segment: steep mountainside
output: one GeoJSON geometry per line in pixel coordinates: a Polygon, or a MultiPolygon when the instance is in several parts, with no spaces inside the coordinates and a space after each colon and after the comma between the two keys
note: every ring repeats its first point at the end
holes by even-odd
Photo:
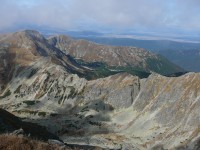
{"type": "MultiPolygon", "coordinates": [[[[135,48],[129,47],[113,47],[98,45],[91,43],[92,49],[90,54],[90,45],[86,55],[91,59],[89,62],[83,58],[80,59],[76,57],[76,60],[69,55],[65,53],[60,50],[63,46],[56,48],[55,43],[51,40],[48,41],[39,33],[37,31],[25,30],[26,31],[17,32],[13,34],[0,35],[0,75],[0,83],[6,84],[7,82],[11,80],[13,73],[18,70],[22,69],[28,66],[37,61],[41,58],[50,60],[50,62],[62,66],[69,72],[77,74],[82,77],[89,79],[95,79],[100,77],[104,77],[118,73],[123,72],[127,72],[131,74],[136,75],[142,78],[144,77],[148,77],[150,71],[154,71],[163,74],[169,74],[177,72],[182,72],[183,70],[169,62],[164,58],[160,56],[155,55],[142,49],[135,48]],[[96,55],[96,50],[102,47],[101,54],[97,54],[97,60],[96,57],[93,61],[92,57],[96,55]],[[110,65],[105,62],[108,61],[114,64],[110,65]],[[109,52],[106,51],[110,48],[109,52]],[[107,59],[104,55],[108,56],[107,59]],[[121,52],[124,50],[124,53],[121,52]],[[116,58],[113,57],[116,56],[116,58]]],[[[59,43],[69,46],[73,44],[74,48],[73,53],[77,51],[77,55],[83,55],[80,53],[84,53],[85,48],[85,44],[87,49],[88,45],[88,41],[75,41],[69,38],[64,36],[59,43]],[[78,48],[79,46],[83,46],[83,51],[78,48]],[[83,45],[78,43],[85,43],[83,45]]],[[[71,50],[71,48],[68,49],[71,50]]]]}
{"type": "Polygon", "coordinates": [[[38,61],[42,59],[50,60],[49,62],[59,65],[64,67],[68,72],[75,73],[82,75],[86,73],[87,69],[83,68],[78,64],[76,62],[72,57],[64,54],[63,52],[56,48],[48,44],[47,40],[40,34],[36,31],[33,31],[27,30],[25,31],[17,32],[13,34],[9,34],[1,37],[0,40],[0,85],[1,83],[5,84],[10,81],[13,76],[14,73],[18,73],[22,70],[27,67],[31,67],[31,64],[38,61]]]}
{"type": "MultiPolygon", "coordinates": [[[[23,121],[35,123],[46,127],[48,131],[58,136],[67,144],[87,145],[110,149],[137,149],[141,150],[150,149],[185,149],[196,150],[200,149],[200,120],[199,116],[200,112],[200,74],[196,73],[188,73],[179,77],[167,77],[153,73],[147,78],[140,79],[138,76],[133,76],[127,73],[120,73],[105,78],[101,78],[94,80],[89,80],[81,78],[80,74],[86,75],[90,69],[79,64],[72,58],[50,44],[36,32],[30,31],[25,31],[6,36],[0,40],[1,44],[1,62],[0,103],[0,108],[7,110],[12,113],[23,118],[23,121]]],[[[0,117],[4,116],[0,110],[0,117]]],[[[3,117],[6,122],[10,121],[3,117]]],[[[19,120],[15,118],[12,120],[19,120]]],[[[0,124],[2,119],[0,118],[0,124]]]]}
{"type": "Polygon", "coordinates": [[[103,62],[107,64],[107,65],[111,67],[112,66],[124,67],[131,66],[137,69],[148,72],[153,71],[162,74],[170,74],[176,72],[181,72],[184,70],[170,62],[165,58],[161,56],[157,55],[154,54],[141,48],[132,47],[112,46],[108,46],[96,44],[85,40],[74,40],[68,37],[64,36],[56,36],[54,37],[50,37],[49,39],[49,43],[60,49],[67,54],[69,54],[73,56],[77,59],[81,59],[87,62],[103,62]]]}
{"type": "MultiPolygon", "coordinates": [[[[97,146],[104,148],[117,149],[125,148],[130,149],[152,149],[156,147],[167,149],[183,148],[184,149],[199,149],[200,129],[199,131],[200,120],[199,115],[200,103],[200,89],[198,85],[200,82],[200,74],[190,73],[180,77],[165,77],[160,75],[154,74],[145,79],[139,79],[138,77],[127,74],[120,74],[96,80],[88,81],[75,75],[66,73],[63,69],[57,66],[48,66],[49,62],[46,62],[47,65],[30,77],[22,72],[14,79],[10,83],[6,88],[1,98],[1,103],[0,107],[10,111],[17,115],[27,119],[26,120],[45,126],[52,132],[57,135],[65,142],[69,144],[73,144],[97,146]]],[[[34,66],[40,65],[38,61],[34,66]]],[[[24,72],[29,72],[29,70],[24,70],[24,72]]]]}
{"type": "Polygon", "coordinates": [[[101,35],[92,36],[94,35],[89,36],[83,35],[84,36],[74,35],[70,35],[76,39],[84,39],[95,42],[100,44],[104,44],[116,46],[131,46],[144,48],[149,50],[152,52],[157,53],[165,57],[170,61],[184,69],[188,71],[192,71],[199,72],[200,70],[200,43],[184,42],[178,42],[166,40],[140,40],[128,38],[101,37],[101,35]]]}
{"type": "MultiPolygon", "coordinates": [[[[141,77],[146,77],[150,74],[136,69],[128,68],[114,68],[110,69],[102,63],[86,63],[82,61],[77,62],[76,60],[69,55],[67,55],[53,45],[49,44],[47,40],[40,34],[36,31],[27,30],[25,31],[17,32],[13,34],[0,35],[0,84],[7,84],[12,78],[14,73],[18,73],[21,70],[27,67],[31,67],[31,64],[40,60],[41,60],[41,67],[44,60],[49,60],[49,63],[56,64],[64,67],[67,72],[78,74],[80,76],[89,79],[93,79],[107,76],[121,72],[129,72],[133,74],[137,75],[141,77]]],[[[0,88],[4,88],[1,85],[0,88]]]]}

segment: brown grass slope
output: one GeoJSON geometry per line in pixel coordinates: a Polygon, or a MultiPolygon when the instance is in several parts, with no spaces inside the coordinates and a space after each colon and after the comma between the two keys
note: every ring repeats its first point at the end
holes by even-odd
{"type": "MultiPolygon", "coordinates": [[[[0,135],[0,149],[3,150],[60,150],[61,148],[57,145],[49,144],[41,141],[35,140],[25,137],[19,137],[15,135],[3,134],[4,135],[0,135]]],[[[70,148],[64,148],[61,150],[70,150],[70,148]]]]}
{"type": "Polygon", "coordinates": [[[73,56],[73,57],[81,59],[87,62],[101,62],[105,63],[109,66],[113,66],[126,67],[130,66],[140,70],[147,71],[147,72],[152,71],[163,74],[169,74],[177,72],[180,72],[185,71],[169,61],[165,58],[159,55],[157,55],[144,49],[135,47],[121,46],[113,46],[97,44],[86,40],[75,40],[69,37],[62,35],[59,36],[55,36],[48,39],[50,44],[56,47],[64,52],[73,56]]]}

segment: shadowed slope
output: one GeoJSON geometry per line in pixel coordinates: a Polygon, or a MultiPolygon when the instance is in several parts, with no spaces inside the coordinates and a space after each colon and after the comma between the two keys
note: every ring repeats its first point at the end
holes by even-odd
{"type": "Polygon", "coordinates": [[[40,125],[28,122],[25,122],[21,120],[21,119],[6,111],[0,108],[0,126],[1,124],[0,131],[2,133],[10,133],[21,128],[24,130],[25,134],[30,134],[32,138],[33,137],[39,139],[41,139],[47,141],[49,139],[55,139],[59,140],[59,138],[53,134],[47,131],[45,127],[40,126],[40,125]]]}

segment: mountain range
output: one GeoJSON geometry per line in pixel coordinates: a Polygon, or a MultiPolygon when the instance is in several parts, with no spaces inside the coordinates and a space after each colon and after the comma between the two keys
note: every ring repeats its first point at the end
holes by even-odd
{"type": "MultiPolygon", "coordinates": [[[[183,75],[175,77],[163,76],[166,74],[184,73],[184,70],[170,62],[166,58],[140,48],[130,47],[100,45],[95,43],[83,40],[75,40],[69,37],[63,36],[54,36],[46,38],[36,31],[27,30],[0,36],[0,114],[6,110],[15,115],[22,118],[15,124],[26,122],[43,126],[49,132],[54,135],[67,144],[93,146],[105,149],[141,149],[185,149],[198,150],[200,147],[200,120],[199,116],[200,104],[200,73],[187,73],[183,75]]],[[[11,120],[8,115],[8,119],[4,117],[3,120],[11,120]]]]}
{"type": "Polygon", "coordinates": [[[104,44],[116,46],[131,46],[140,47],[161,55],[165,57],[169,60],[175,64],[188,71],[198,72],[200,71],[200,67],[199,63],[200,57],[199,53],[200,49],[200,43],[198,42],[187,41],[159,40],[146,40],[129,38],[125,38],[107,37],[103,37],[99,35],[94,35],[88,36],[84,35],[84,36],[77,34],[79,35],[74,35],[72,36],[76,39],[83,39],[92,41],[100,44],[104,44]]]}
{"type": "Polygon", "coordinates": [[[114,46],[102,45],[91,42],[84,40],[75,40],[66,36],[61,35],[63,36],[57,36],[51,37],[48,39],[52,45],[53,45],[67,54],[68,54],[76,58],[76,59],[80,59],[86,62],[101,62],[105,63],[108,67],[112,68],[113,67],[117,67],[121,68],[130,67],[134,69],[143,71],[148,72],[152,72],[150,71],[156,72],[162,74],[171,74],[177,72],[183,72],[184,70],[169,61],[165,58],[159,55],[157,55],[141,48],[132,47],[118,46],[114,46]]]}

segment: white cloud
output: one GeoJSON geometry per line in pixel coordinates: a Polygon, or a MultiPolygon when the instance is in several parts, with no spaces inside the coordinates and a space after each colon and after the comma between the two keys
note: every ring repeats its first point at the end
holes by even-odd
{"type": "Polygon", "coordinates": [[[0,29],[22,24],[29,24],[46,26],[55,27],[63,29],[77,28],[82,25],[89,26],[99,26],[111,28],[132,28],[141,27],[149,29],[153,28],[157,28],[162,29],[174,27],[189,28],[193,28],[200,29],[200,0],[132,0],[28,0],[30,1],[24,0],[0,0],[0,18],[1,22],[0,25],[0,29]]]}

